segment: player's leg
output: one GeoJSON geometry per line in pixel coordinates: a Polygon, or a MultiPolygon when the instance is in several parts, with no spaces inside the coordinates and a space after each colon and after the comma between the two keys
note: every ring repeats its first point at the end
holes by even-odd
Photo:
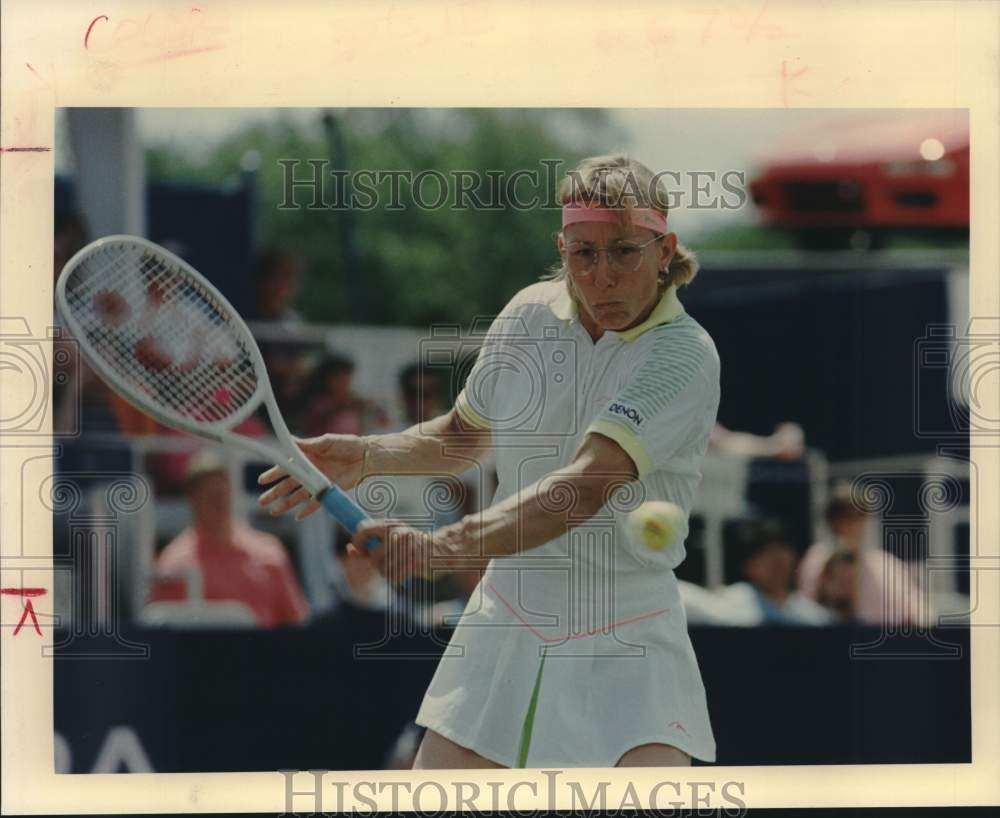
{"type": "Polygon", "coordinates": [[[651,743],[634,747],[623,754],[616,765],[618,767],[648,767],[691,766],[691,757],[686,753],[672,746],[658,743],[651,743]]]}
{"type": "Polygon", "coordinates": [[[428,728],[419,747],[412,769],[463,769],[486,768],[503,768],[503,765],[495,763],[472,751],[453,742],[428,728]]]}

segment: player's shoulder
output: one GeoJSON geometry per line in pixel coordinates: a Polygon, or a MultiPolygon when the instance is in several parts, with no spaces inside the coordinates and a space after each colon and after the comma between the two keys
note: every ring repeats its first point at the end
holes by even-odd
{"type": "Polygon", "coordinates": [[[637,339],[636,350],[638,355],[655,363],[688,362],[712,370],[718,370],[720,363],[717,348],[709,333],[691,316],[685,312],[675,319],[652,328],[637,339]]]}
{"type": "Polygon", "coordinates": [[[533,283],[521,289],[511,298],[500,314],[529,314],[533,313],[553,315],[553,311],[565,299],[569,298],[564,281],[558,280],[546,280],[533,283]]]}
{"type": "Polygon", "coordinates": [[[558,320],[557,315],[568,314],[571,306],[564,282],[556,280],[547,280],[533,283],[516,292],[497,315],[491,317],[488,322],[476,322],[484,331],[489,325],[491,333],[501,336],[529,336],[538,331],[540,326],[551,324],[558,320]]]}
{"type": "Polygon", "coordinates": [[[715,352],[715,343],[706,329],[692,316],[688,312],[684,311],[672,320],[658,325],[642,335],[639,339],[648,338],[650,344],[661,347],[665,347],[671,344],[697,346],[715,352]]]}

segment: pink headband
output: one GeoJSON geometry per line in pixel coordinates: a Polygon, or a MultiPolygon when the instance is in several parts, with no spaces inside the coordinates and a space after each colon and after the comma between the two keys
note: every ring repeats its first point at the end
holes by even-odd
{"type": "MultiPolygon", "coordinates": [[[[562,226],[583,222],[593,222],[620,223],[620,210],[604,207],[600,205],[575,202],[562,207],[562,226]]],[[[635,226],[647,228],[658,233],[667,233],[667,218],[661,213],[652,209],[633,208],[631,212],[631,221],[635,226]]]]}

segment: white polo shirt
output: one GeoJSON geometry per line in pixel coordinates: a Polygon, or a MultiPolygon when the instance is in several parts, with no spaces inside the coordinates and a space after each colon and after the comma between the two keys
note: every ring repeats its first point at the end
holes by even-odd
{"type": "MultiPolygon", "coordinates": [[[[478,359],[456,403],[456,410],[468,424],[491,430],[499,477],[498,501],[571,462],[587,433],[599,433],[617,442],[635,462],[645,500],[667,499],[689,512],[701,476],[700,467],[716,417],[720,398],[718,353],[709,335],[684,309],[671,286],[646,321],[623,332],[606,331],[595,344],[576,316],[578,312],[562,281],[547,281],[524,288],[504,309],[488,331],[478,359]]],[[[681,545],[667,553],[630,549],[643,566],[658,556],[661,565],[674,569],[685,557],[681,545]]],[[[625,544],[624,519],[637,502],[632,499],[619,515],[625,544]]]]}
{"type": "Polygon", "coordinates": [[[499,479],[494,504],[570,463],[588,432],[616,440],[634,461],[639,477],[614,494],[599,513],[556,539],[516,555],[493,559],[466,607],[424,699],[416,722],[505,766],[515,766],[521,731],[543,650],[546,657],[527,766],[612,767],[625,751],[644,743],[667,743],[705,761],[715,760],[715,747],[702,683],[673,569],[685,558],[682,544],[657,552],[629,540],[625,523],[628,513],[645,500],[668,500],[690,512],[719,402],[719,359],[709,335],[685,312],[671,287],[644,323],[625,332],[608,331],[595,343],[580,323],[563,281],[535,283],[518,293],[493,322],[455,408],[466,422],[490,431],[499,479]]]}

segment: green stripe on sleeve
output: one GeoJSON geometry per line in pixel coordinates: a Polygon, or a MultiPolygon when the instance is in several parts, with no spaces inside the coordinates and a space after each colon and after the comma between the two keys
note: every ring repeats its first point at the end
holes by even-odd
{"type": "Polygon", "coordinates": [[[710,353],[703,334],[698,327],[678,322],[655,328],[653,346],[639,366],[634,378],[620,395],[619,399],[637,408],[642,416],[653,417],[688,386],[705,367],[707,358],[710,353]]]}

